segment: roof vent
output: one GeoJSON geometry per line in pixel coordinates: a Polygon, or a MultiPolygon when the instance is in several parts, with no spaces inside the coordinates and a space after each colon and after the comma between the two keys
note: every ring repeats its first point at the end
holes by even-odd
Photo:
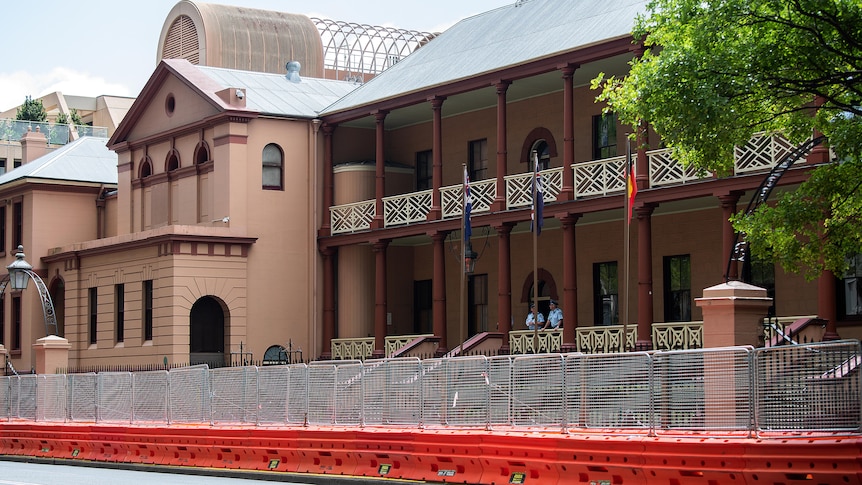
{"type": "Polygon", "coordinates": [[[286,68],[287,72],[286,77],[288,81],[296,83],[300,83],[301,79],[300,75],[301,65],[298,61],[291,61],[286,64],[286,68]]]}

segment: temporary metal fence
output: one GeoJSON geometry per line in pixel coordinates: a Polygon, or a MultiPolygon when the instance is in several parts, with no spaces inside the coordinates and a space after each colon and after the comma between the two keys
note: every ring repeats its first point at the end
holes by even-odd
{"type": "Polygon", "coordinates": [[[486,357],[477,356],[424,360],[405,358],[364,361],[333,361],[261,367],[210,368],[202,366],[156,371],[0,377],[0,420],[150,424],[197,424],[240,426],[378,426],[569,431],[621,430],[633,434],[686,434],[703,431],[713,434],[826,433],[859,434],[862,430],[862,347],[857,340],[764,348],[738,347],[614,354],[546,354],[486,357]]]}

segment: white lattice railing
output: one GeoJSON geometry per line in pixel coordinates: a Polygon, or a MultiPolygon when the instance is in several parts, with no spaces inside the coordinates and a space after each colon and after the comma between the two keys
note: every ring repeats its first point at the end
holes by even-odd
{"type": "Polygon", "coordinates": [[[426,220],[431,207],[433,190],[429,189],[423,191],[387,197],[383,197],[384,217],[384,224],[386,227],[404,224],[426,220]]]}
{"type": "Polygon", "coordinates": [[[541,353],[560,352],[562,344],[562,329],[556,330],[540,330],[536,332],[533,330],[527,330],[511,331],[509,335],[510,354],[524,354],[541,353]]]}
{"type": "MultiPolygon", "coordinates": [[[[472,203],[472,214],[482,213],[490,211],[490,207],[496,196],[496,179],[487,179],[470,183],[472,203]]],[[[463,184],[459,184],[443,187],[441,187],[441,201],[443,218],[458,217],[462,215],[463,209],[463,184]]]]}
{"type": "Polygon", "coordinates": [[[352,232],[370,229],[371,222],[376,213],[374,200],[368,200],[359,202],[334,206],[330,207],[332,233],[336,234],[352,232]]]}
{"type": "MultiPolygon", "coordinates": [[[[609,326],[576,327],[576,337],[577,351],[585,353],[614,353],[623,351],[622,345],[623,325],[613,325],[609,326]]],[[[626,347],[630,350],[634,348],[637,337],[637,326],[634,324],[630,324],[627,329],[626,347]]]]}
{"type": "Polygon", "coordinates": [[[653,349],[658,350],[677,350],[696,349],[703,348],[703,321],[697,322],[686,322],[654,323],[652,326],[652,335],[653,349]]]}
{"type": "Polygon", "coordinates": [[[661,149],[647,152],[649,167],[650,187],[654,187],[683,184],[691,181],[698,180],[711,174],[699,174],[697,170],[693,167],[685,167],[679,162],[671,157],[671,149],[661,149]]]}
{"type": "MultiPolygon", "coordinates": [[[[508,209],[527,207],[532,206],[532,182],[533,172],[504,176],[506,191],[506,203],[508,209]]],[[[541,171],[542,178],[543,198],[544,202],[547,203],[555,201],[562,188],[562,181],[563,167],[558,167],[541,171]]]]}
{"type": "MultiPolygon", "coordinates": [[[[762,133],[753,136],[745,145],[735,147],[735,165],[734,170],[736,174],[740,174],[755,171],[770,169],[776,165],[787,155],[796,148],[796,147],[783,137],[777,136],[770,136],[762,133]]],[[[803,158],[795,163],[804,163],[805,159],[803,158]]]]}
{"type": "Polygon", "coordinates": [[[346,338],[332,339],[331,344],[332,360],[363,360],[371,358],[374,348],[374,337],[369,337],[365,338],[346,338]]]}
{"type": "Polygon", "coordinates": [[[397,351],[418,338],[433,337],[433,334],[422,334],[420,335],[409,335],[387,336],[385,339],[385,355],[389,356],[393,354],[397,351]]]}
{"type": "Polygon", "coordinates": [[[577,164],[573,165],[574,173],[574,189],[575,197],[595,196],[624,191],[625,187],[625,157],[616,157],[608,159],[577,164]]]}

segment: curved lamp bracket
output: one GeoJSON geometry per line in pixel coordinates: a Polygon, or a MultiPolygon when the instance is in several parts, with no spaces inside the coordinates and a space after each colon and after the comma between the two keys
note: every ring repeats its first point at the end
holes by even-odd
{"type": "MultiPolygon", "coordinates": [[[[40,296],[40,300],[42,305],[46,335],[57,335],[58,330],[55,311],[50,294],[43,280],[33,270],[19,269],[19,271],[26,273],[35,284],[40,296]]],[[[0,279],[0,297],[5,294],[6,287],[10,281],[10,276],[8,273],[0,279]]]]}

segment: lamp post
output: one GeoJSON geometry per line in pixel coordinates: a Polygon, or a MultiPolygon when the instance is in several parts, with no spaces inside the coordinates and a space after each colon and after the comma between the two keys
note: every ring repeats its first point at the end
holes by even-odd
{"type": "Polygon", "coordinates": [[[0,296],[4,292],[7,284],[11,283],[12,289],[17,291],[21,291],[27,288],[29,280],[32,279],[38,290],[42,306],[46,331],[46,335],[57,335],[57,325],[55,312],[52,300],[44,281],[31,269],[33,268],[24,258],[23,246],[19,244],[16,256],[16,260],[6,267],[9,273],[0,280],[0,296]]]}

